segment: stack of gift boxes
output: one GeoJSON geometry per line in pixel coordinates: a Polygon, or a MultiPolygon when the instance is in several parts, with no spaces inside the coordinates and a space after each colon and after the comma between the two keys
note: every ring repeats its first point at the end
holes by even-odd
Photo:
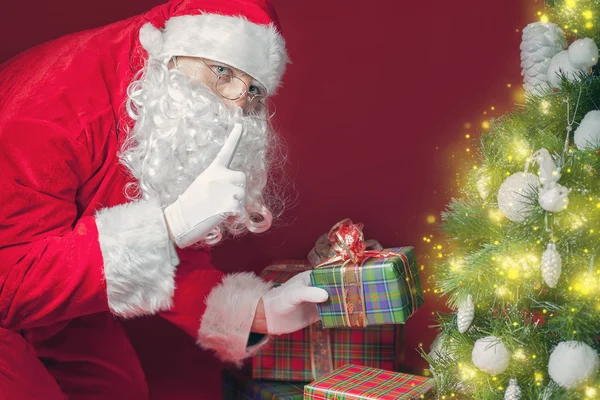
{"type": "Polygon", "coordinates": [[[320,237],[306,261],[280,261],[269,266],[261,273],[264,279],[281,284],[296,274],[310,269],[312,285],[327,290],[330,299],[318,306],[321,321],[297,332],[273,337],[252,360],[251,374],[228,369],[223,371],[223,400],[342,399],[419,399],[431,394],[433,382],[426,378],[397,372],[403,360],[403,324],[424,302],[413,247],[383,249],[375,242],[363,241],[362,226],[346,219],[335,225],[328,234],[320,237]]]}

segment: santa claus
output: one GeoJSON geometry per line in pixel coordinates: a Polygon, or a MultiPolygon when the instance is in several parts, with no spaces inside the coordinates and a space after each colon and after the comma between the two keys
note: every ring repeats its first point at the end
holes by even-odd
{"type": "Polygon", "coordinates": [[[251,273],[225,275],[210,264],[210,247],[228,235],[269,230],[278,201],[277,193],[268,187],[277,141],[268,121],[272,113],[267,101],[279,86],[288,59],[274,10],[267,0],[173,0],[143,15],[92,30],[70,35],[31,49],[0,66],[0,149],[0,319],[0,394],[5,399],[145,399],[149,394],[138,360],[118,319],[158,314],[185,330],[204,348],[213,350],[221,360],[238,365],[258,350],[273,335],[296,331],[318,320],[315,303],[327,300],[326,291],[312,287],[305,273],[276,288],[251,273]]]}

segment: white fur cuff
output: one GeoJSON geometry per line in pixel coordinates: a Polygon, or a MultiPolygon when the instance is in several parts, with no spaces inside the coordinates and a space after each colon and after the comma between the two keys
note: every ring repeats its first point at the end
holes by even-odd
{"type": "Polygon", "coordinates": [[[100,246],[103,258],[109,308],[115,315],[129,317],[153,314],[171,307],[175,287],[174,280],[177,262],[175,250],[170,240],[162,211],[158,204],[152,201],[140,201],[103,209],[97,212],[96,217],[100,246]]]}
{"type": "Polygon", "coordinates": [[[256,309],[261,297],[272,287],[272,283],[264,281],[252,273],[245,272],[227,275],[220,284],[213,289],[206,300],[206,309],[202,318],[198,334],[198,344],[203,348],[215,351],[218,358],[225,362],[229,362],[241,367],[242,360],[253,355],[268,341],[269,337],[265,336],[258,344],[248,347],[249,336],[256,309]]]}

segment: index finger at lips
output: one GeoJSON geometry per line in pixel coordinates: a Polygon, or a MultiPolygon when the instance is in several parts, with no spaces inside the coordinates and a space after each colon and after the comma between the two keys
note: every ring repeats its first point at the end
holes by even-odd
{"type": "Polygon", "coordinates": [[[242,125],[238,123],[234,127],[225,142],[223,146],[217,155],[213,163],[224,167],[228,168],[237,148],[238,144],[242,137],[243,132],[242,125]]]}

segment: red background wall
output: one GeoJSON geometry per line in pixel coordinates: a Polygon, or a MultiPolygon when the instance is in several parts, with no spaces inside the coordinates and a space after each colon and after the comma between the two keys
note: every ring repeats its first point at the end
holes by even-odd
{"type": "MultiPolygon", "coordinates": [[[[215,266],[227,271],[259,270],[274,259],[304,257],[317,237],[345,216],[364,223],[366,237],[378,239],[384,246],[414,245],[426,276],[434,242],[426,243],[422,237],[434,232],[426,216],[438,216],[454,191],[456,160],[465,155],[465,148],[474,145],[465,139],[466,132],[476,137],[480,121],[508,110],[515,101],[514,93],[521,82],[519,60],[520,29],[535,18],[531,6],[520,0],[489,2],[466,0],[461,2],[378,0],[367,3],[344,0],[275,1],[293,63],[285,78],[285,84],[277,98],[277,127],[289,147],[289,172],[298,195],[295,207],[289,208],[279,226],[267,234],[230,241],[215,249],[215,266]],[[473,128],[464,128],[469,121],[473,128]]],[[[149,318],[126,323],[145,367],[155,399],[219,399],[219,364],[208,354],[196,348],[192,340],[162,321],[149,318]]],[[[35,0],[9,3],[1,30],[0,62],[36,44],[78,30],[99,26],[146,10],[162,0],[45,1],[35,0]]],[[[426,305],[407,323],[407,367],[420,371],[425,365],[414,350],[420,342],[428,345],[436,334],[430,328],[433,309],[444,307],[429,291],[426,305]]]]}

